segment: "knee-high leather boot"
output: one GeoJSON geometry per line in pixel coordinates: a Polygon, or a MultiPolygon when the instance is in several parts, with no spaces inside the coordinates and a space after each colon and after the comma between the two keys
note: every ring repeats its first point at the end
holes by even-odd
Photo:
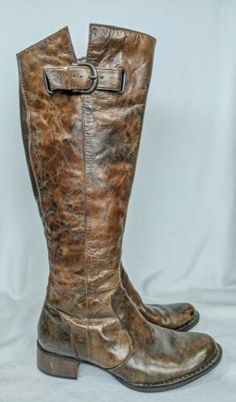
{"type": "Polygon", "coordinates": [[[77,376],[78,365],[82,362],[89,362],[105,369],[126,385],[141,391],[156,391],[180,386],[197,378],[212,369],[221,358],[221,347],[208,335],[196,333],[182,333],[161,327],[148,321],[135,305],[125,289],[121,276],[121,249],[127,209],[134,174],[148,87],[151,73],[155,39],[146,34],[115,27],[92,24],[90,28],[88,49],[86,59],[76,60],[67,27],[18,54],[22,132],[34,193],[39,206],[48,245],[50,272],[46,298],[38,325],[38,366],[44,373],[72,378],[77,376]]]}

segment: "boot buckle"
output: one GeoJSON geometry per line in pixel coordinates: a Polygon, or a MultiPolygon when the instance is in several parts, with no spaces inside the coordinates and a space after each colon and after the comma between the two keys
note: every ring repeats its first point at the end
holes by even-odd
{"type": "Polygon", "coordinates": [[[72,90],[73,93],[78,94],[90,94],[96,89],[98,81],[98,75],[96,67],[91,63],[89,62],[77,62],[75,65],[79,67],[81,66],[90,68],[91,72],[91,74],[87,77],[91,80],[92,84],[90,88],[86,89],[82,89],[76,88],[72,90]]]}
{"type": "Polygon", "coordinates": [[[45,67],[43,75],[46,89],[48,94],[52,95],[56,92],[62,92],[74,94],[90,94],[96,90],[101,90],[115,92],[120,95],[124,93],[127,79],[127,73],[125,68],[121,67],[112,68],[98,67],[95,66],[90,62],[79,60],[78,61],[69,66],[45,67]],[[84,71],[86,66],[86,82],[86,88],[83,88],[84,80],[80,86],[80,78],[85,77],[85,75],[80,72],[80,68],[84,71]],[[91,86],[89,81],[87,85],[87,80],[91,80],[91,86]]]}

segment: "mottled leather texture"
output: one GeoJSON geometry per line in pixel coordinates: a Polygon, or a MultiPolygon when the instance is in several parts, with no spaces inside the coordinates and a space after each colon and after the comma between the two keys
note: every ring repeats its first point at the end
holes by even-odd
{"type": "Polygon", "coordinates": [[[129,297],[121,279],[121,251],[128,204],[134,176],[148,89],[151,76],[155,43],[155,39],[147,34],[111,26],[91,24],[86,61],[101,69],[125,69],[127,76],[124,94],[106,90],[96,90],[92,93],[83,95],[59,91],[49,94],[45,85],[44,70],[58,67],[64,69],[77,62],[67,27],[18,54],[21,97],[21,116],[23,137],[35,194],[38,203],[48,245],[50,272],[46,299],[38,327],[38,340],[45,351],[88,361],[107,369],[126,383],[141,387],[156,387],[171,383],[179,383],[207,370],[220,357],[219,349],[212,338],[203,334],[183,334],[160,327],[147,321],[129,297]]]}
{"type": "Polygon", "coordinates": [[[191,304],[186,302],[167,304],[160,305],[160,304],[151,305],[145,304],[139,294],[134,287],[130,280],[126,271],[125,271],[123,266],[121,266],[121,274],[122,282],[129,296],[138,309],[143,315],[147,320],[153,323],[167,328],[182,331],[186,331],[196,325],[199,320],[199,314],[191,304]]]}

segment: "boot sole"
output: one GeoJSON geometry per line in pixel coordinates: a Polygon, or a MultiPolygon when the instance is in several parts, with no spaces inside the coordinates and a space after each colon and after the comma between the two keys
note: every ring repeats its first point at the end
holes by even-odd
{"type": "Polygon", "coordinates": [[[114,376],[118,381],[127,387],[134,390],[144,392],[154,392],[165,391],[177,388],[183,386],[196,380],[213,369],[220,361],[222,357],[222,347],[217,343],[217,352],[211,360],[203,366],[191,373],[173,380],[166,381],[152,386],[145,384],[135,385],[127,382],[108,369],[105,369],[95,364],[82,360],[78,360],[74,358],[58,355],[54,353],[48,352],[42,348],[38,341],[37,343],[37,365],[40,371],[48,375],[56,377],[72,379],[77,379],[78,375],[78,370],[80,363],[90,364],[91,365],[100,368],[114,376]]]}

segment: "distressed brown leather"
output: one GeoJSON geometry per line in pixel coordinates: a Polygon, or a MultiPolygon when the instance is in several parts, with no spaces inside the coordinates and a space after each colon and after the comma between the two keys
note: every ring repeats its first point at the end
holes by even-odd
{"type": "Polygon", "coordinates": [[[147,321],[129,297],[121,279],[121,259],[122,241],[128,204],[134,175],[149,82],[151,76],[155,39],[149,35],[116,27],[92,24],[90,28],[89,42],[86,60],[101,68],[115,69],[124,68],[127,72],[127,80],[124,94],[96,90],[90,96],[56,91],[52,96],[48,94],[43,77],[44,69],[58,67],[66,68],[77,62],[67,27],[18,54],[20,81],[22,131],[34,190],[41,214],[48,246],[50,273],[46,299],[38,325],[38,340],[45,351],[90,362],[107,369],[126,383],[144,388],[183,383],[186,379],[193,378],[206,371],[220,359],[219,348],[210,336],[203,334],[184,334],[163,328],[147,321]]]}
{"type": "Polygon", "coordinates": [[[162,305],[158,304],[152,305],[144,304],[140,296],[129,279],[127,272],[126,272],[121,264],[121,274],[122,282],[129,296],[138,309],[143,315],[147,320],[153,323],[167,328],[181,331],[185,331],[191,328],[196,325],[199,319],[199,313],[195,309],[190,303],[180,303],[164,304],[162,305]]]}

